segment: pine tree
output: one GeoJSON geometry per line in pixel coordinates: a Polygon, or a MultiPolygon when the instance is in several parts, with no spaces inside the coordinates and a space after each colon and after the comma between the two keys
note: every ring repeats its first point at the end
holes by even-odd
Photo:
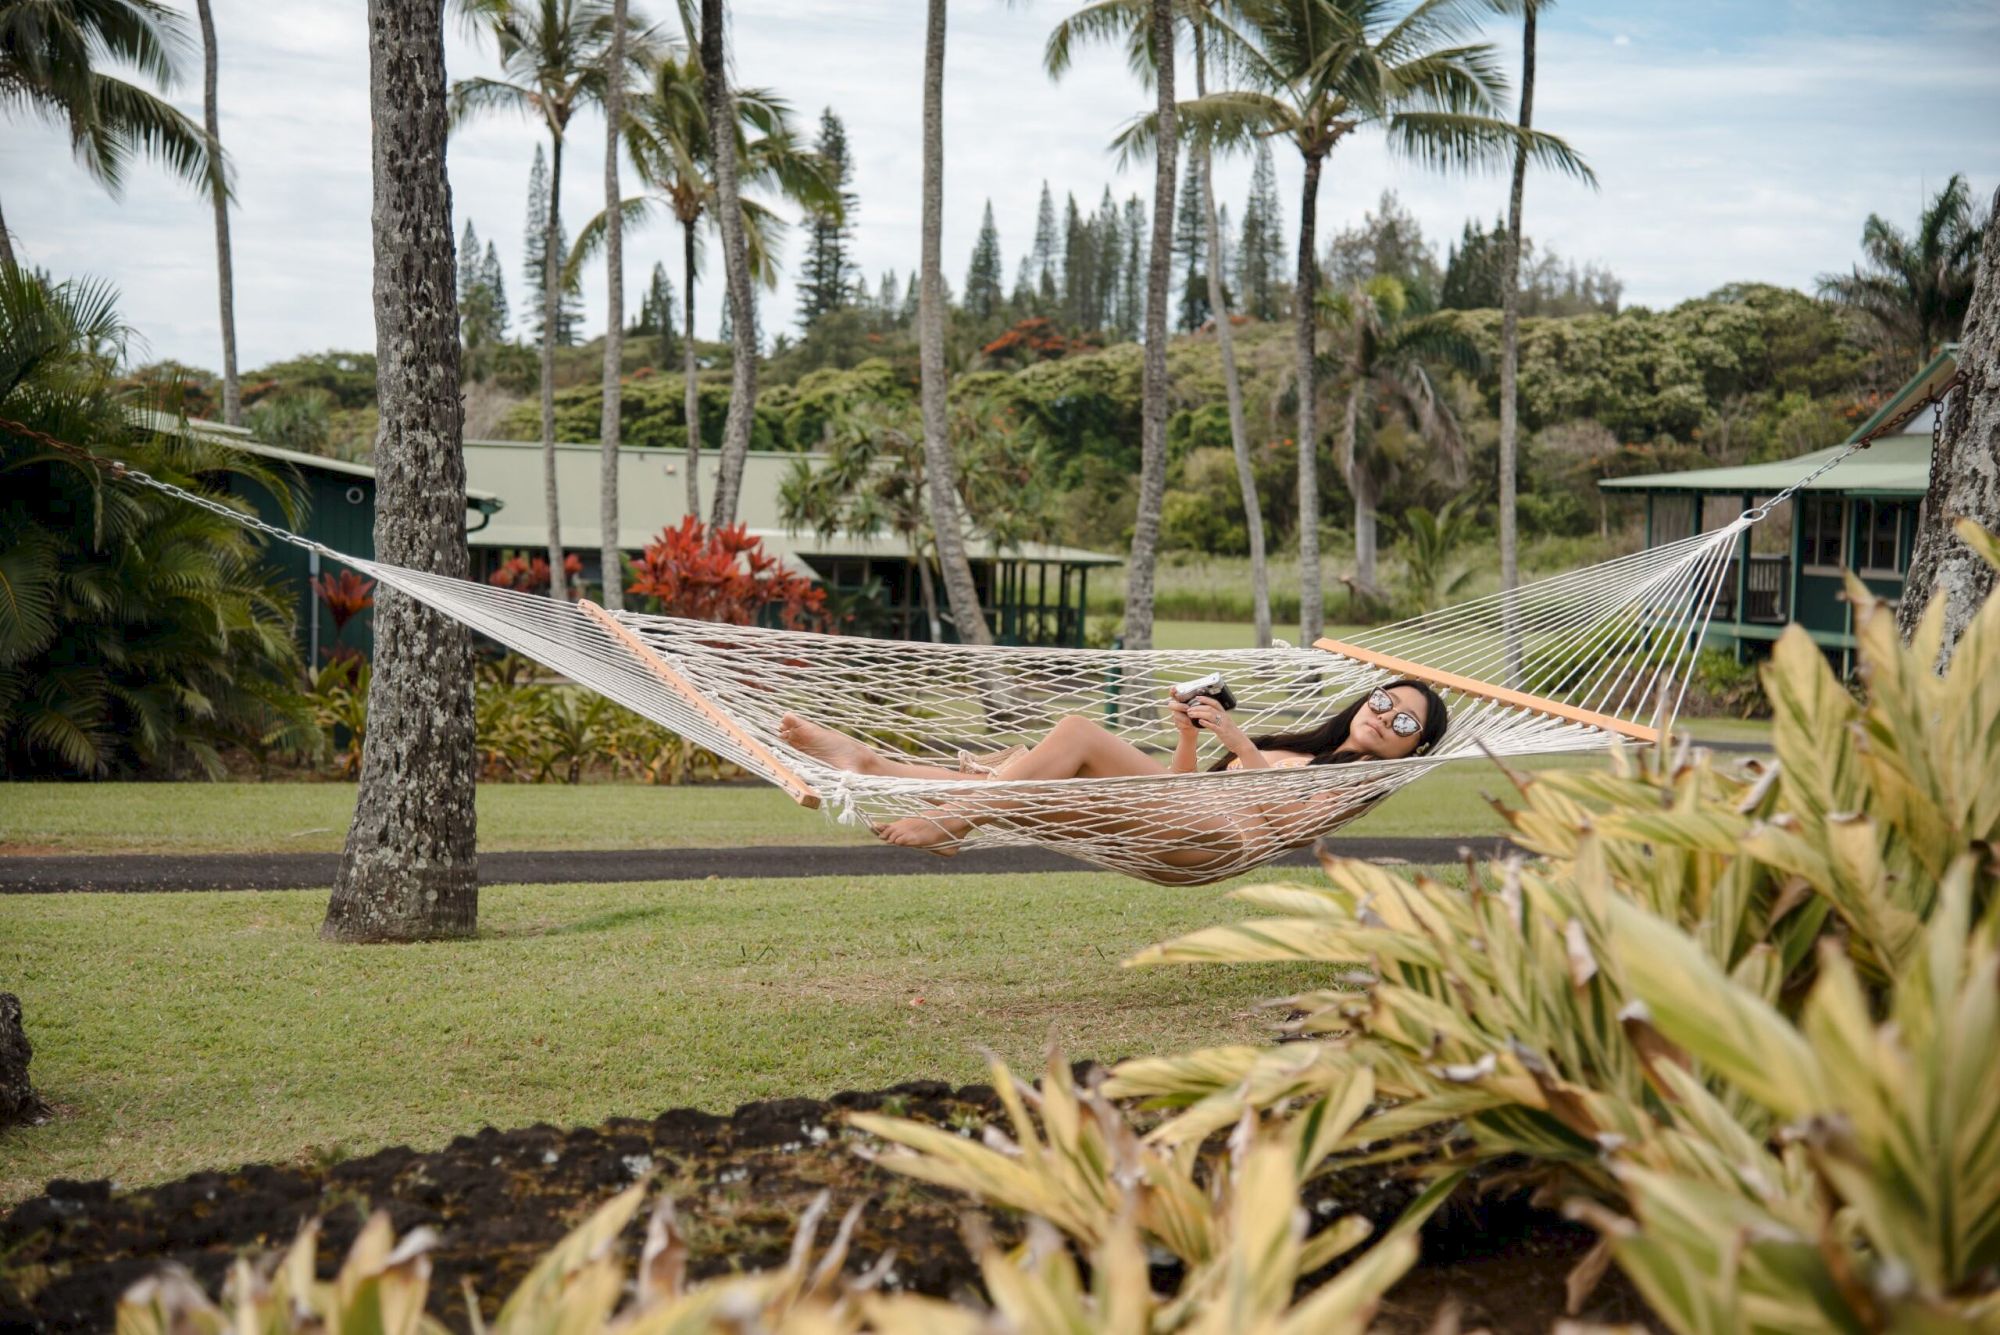
{"type": "Polygon", "coordinates": [[[882,276],[877,299],[877,308],[883,324],[888,327],[894,327],[901,317],[901,290],[896,272],[892,269],[885,271],[882,276]]]}
{"type": "Polygon", "coordinates": [[[1258,142],[1249,199],[1245,210],[1237,268],[1242,310],[1263,321],[1281,317],[1284,307],[1284,276],[1287,271],[1289,243],[1278,196],[1274,162],[1268,142],[1258,142]]]}
{"type": "Polygon", "coordinates": [[[474,297],[482,279],[480,242],[472,221],[468,218],[460,238],[457,255],[457,287],[462,336],[466,318],[466,306],[474,297]]]}
{"type": "MultiPolygon", "coordinates": [[[[549,201],[546,157],[541,145],[536,143],[529,178],[524,245],[524,279],[528,293],[540,293],[545,290],[543,260],[546,221],[549,201]]],[[[539,302],[530,302],[527,332],[533,342],[540,343],[542,328],[541,306],[539,302]]]]}
{"type": "Polygon", "coordinates": [[[1094,251],[1074,196],[1070,194],[1067,199],[1063,228],[1064,248],[1062,306],[1064,322],[1073,329],[1091,328],[1088,314],[1094,295],[1094,251]]]}
{"type": "Polygon", "coordinates": [[[1059,299],[1061,259],[1054,206],[1048,184],[1044,180],[1038,208],[1036,230],[1031,254],[1039,301],[1044,312],[1054,309],[1059,299]]]}
{"type": "Polygon", "coordinates": [[[1023,254],[1017,267],[1015,282],[1009,297],[1010,312],[1018,319],[1028,314],[1035,304],[1036,295],[1031,255],[1023,254]]]}
{"type": "Polygon", "coordinates": [[[484,256],[481,266],[483,283],[493,304],[493,332],[495,341],[506,341],[510,319],[510,311],[504,287],[504,272],[494,243],[490,240],[486,244],[484,256]]]}
{"type": "Polygon", "coordinates": [[[1099,207],[1090,224],[1095,267],[1094,300],[1088,323],[1091,330],[1117,326],[1116,306],[1123,259],[1123,241],[1120,213],[1107,185],[1103,192],[1099,207]]]}
{"type": "MultiPolygon", "coordinates": [[[[537,143],[529,179],[524,271],[530,292],[544,291],[543,244],[549,201],[549,186],[546,160],[541,145],[537,143]]],[[[556,341],[559,346],[575,346],[580,340],[582,317],[582,297],[579,279],[563,284],[558,303],[556,341]]],[[[538,302],[533,308],[528,334],[538,343],[541,337],[541,308],[538,302]]],[[[559,220],[556,239],[559,256],[567,256],[569,241],[566,229],[559,220]]]]}
{"type": "Polygon", "coordinates": [[[1498,220],[1490,232],[1475,220],[1467,219],[1458,242],[1449,248],[1445,272],[1440,291],[1440,306],[1450,309],[1498,309],[1502,301],[1501,267],[1507,231],[1504,219],[1498,220]]]}
{"type": "Polygon", "coordinates": [[[1004,271],[998,234],[990,198],[986,203],[981,226],[968,269],[965,290],[965,311],[977,321],[989,321],[1002,307],[1005,297],[1002,286],[1004,271]]]}
{"type": "Polygon", "coordinates": [[[799,326],[808,330],[821,315],[846,306],[852,298],[856,271],[852,256],[854,217],[858,209],[858,197],[847,188],[854,172],[842,121],[829,107],[823,111],[814,152],[823,173],[837,195],[838,205],[810,209],[807,213],[807,250],[800,280],[799,326]]]}
{"type": "Polygon", "coordinates": [[[1145,318],[1145,277],[1147,270],[1148,234],[1147,210],[1139,195],[1135,192],[1125,204],[1123,230],[1125,243],[1125,253],[1120,285],[1120,302],[1121,310],[1120,331],[1127,339],[1136,339],[1139,335],[1145,318]]]}
{"type": "Polygon", "coordinates": [[[1175,221],[1174,244],[1176,258],[1183,264],[1184,270],[1176,317],[1180,328],[1190,332],[1200,327],[1208,317],[1206,212],[1199,176],[1190,154],[1178,194],[1179,204],[1175,221]]]}
{"type": "Polygon", "coordinates": [[[656,369],[677,365],[680,356],[677,333],[677,310],[675,290],[663,264],[656,262],[641,303],[637,333],[652,335],[655,341],[653,358],[656,369]]]}

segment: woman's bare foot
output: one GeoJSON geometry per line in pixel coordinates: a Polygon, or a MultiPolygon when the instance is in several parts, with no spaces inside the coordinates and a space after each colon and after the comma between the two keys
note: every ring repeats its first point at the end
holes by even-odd
{"type": "Polygon", "coordinates": [[[875,828],[875,833],[886,842],[900,846],[927,850],[942,856],[954,856],[959,850],[956,844],[971,828],[969,822],[959,818],[907,817],[875,828]]]}
{"type": "Polygon", "coordinates": [[[780,737],[786,744],[835,768],[858,773],[874,773],[879,766],[881,757],[866,745],[835,730],[813,722],[788,711],[781,718],[778,731],[780,737]]]}

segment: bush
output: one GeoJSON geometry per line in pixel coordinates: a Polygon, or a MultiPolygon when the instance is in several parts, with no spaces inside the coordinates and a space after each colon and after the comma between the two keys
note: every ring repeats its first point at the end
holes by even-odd
{"type": "MultiPolygon", "coordinates": [[[[1508,813],[1516,842],[1542,860],[1474,867],[1464,889],[1328,857],[1329,886],[1270,885],[1234,893],[1283,915],[1201,932],[1147,951],[1133,962],[1320,960],[1331,966],[1328,988],[1289,999],[1305,1042],[1276,1049],[1236,1047],[1122,1064],[1106,1089],[1181,1110],[1155,1137],[1186,1140],[1262,1108],[1318,1120],[1344,1105],[1357,1070],[1368,1070],[1384,1103],[1345,1132],[1336,1148],[1391,1159],[1440,1149],[1451,1167],[1504,1160],[1603,1229],[1606,1247],[1677,1331],[1979,1329],[2000,1300],[2000,1074],[1989,1056],[2000,1035],[2000,866],[1991,858],[2000,823],[2000,596],[1984,605],[1938,677],[1939,607],[1903,646],[1891,610],[1850,578],[1866,699],[1850,697],[1804,631],[1788,630],[1764,672],[1778,766],[1729,777],[1704,752],[1619,761],[1611,771],[1514,775],[1523,805],[1508,813]]],[[[2000,543],[1963,524],[1964,538],[2000,566],[2000,543]]]]}
{"type": "Polygon", "coordinates": [[[28,429],[0,428],[0,647],[0,766],[12,777],[220,774],[222,749],[305,753],[315,743],[288,593],[263,563],[262,540],[241,524],[142,486],[121,482],[46,444],[42,436],[88,444],[95,451],[229,507],[243,507],[220,483],[234,475],[294,506],[293,492],[257,458],[183,435],[138,433],[108,372],[126,335],[109,289],[82,283],[57,283],[0,265],[0,417],[28,429]]]}

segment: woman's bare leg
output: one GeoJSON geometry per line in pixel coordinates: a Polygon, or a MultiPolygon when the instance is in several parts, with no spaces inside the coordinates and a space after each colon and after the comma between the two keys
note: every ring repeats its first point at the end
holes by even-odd
{"type": "Polygon", "coordinates": [[[961,780],[973,777],[953,768],[916,762],[893,760],[847,734],[788,712],[780,720],[779,735],[787,744],[834,767],[852,772],[879,776],[961,780]]]}
{"type": "MultiPolygon", "coordinates": [[[[1166,765],[1082,715],[1065,716],[1033,749],[1002,766],[993,776],[1000,781],[1063,779],[1083,777],[1134,777],[1166,773],[1166,765]]],[[[974,822],[965,816],[940,814],[936,816],[907,817],[884,826],[878,833],[886,841],[904,846],[935,849],[964,837],[974,822]]],[[[966,777],[951,771],[953,778],[966,777]]]]}

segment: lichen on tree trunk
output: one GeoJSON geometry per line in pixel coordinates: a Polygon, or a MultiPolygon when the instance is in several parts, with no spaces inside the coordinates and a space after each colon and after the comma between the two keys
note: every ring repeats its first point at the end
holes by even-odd
{"type": "MultiPolygon", "coordinates": [[[[376,556],[383,561],[461,578],[468,574],[455,260],[450,189],[445,164],[447,118],[441,5],[372,0],[368,11],[373,152],[374,298],[378,363],[376,556]]],[[[475,753],[469,634],[460,625],[392,591],[380,589],[374,615],[375,655],[357,806],[320,935],[336,941],[388,941],[471,935],[478,925],[474,803],[475,753]]]]}
{"type": "Polygon", "coordinates": [[[1928,488],[1920,513],[1918,533],[1899,611],[1901,629],[1907,638],[1933,596],[1944,599],[1944,632],[1940,668],[1948,664],[1955,646],[1977,610],[1994,588],[1995,572],[1952,531],[1955,521],[1968,518],[1991,531],[2000,532],[2000,226],[1987,226],[1969,308],[1962,328],[1958,386],[1948,398],[1932,455],[1928,488]]]}

